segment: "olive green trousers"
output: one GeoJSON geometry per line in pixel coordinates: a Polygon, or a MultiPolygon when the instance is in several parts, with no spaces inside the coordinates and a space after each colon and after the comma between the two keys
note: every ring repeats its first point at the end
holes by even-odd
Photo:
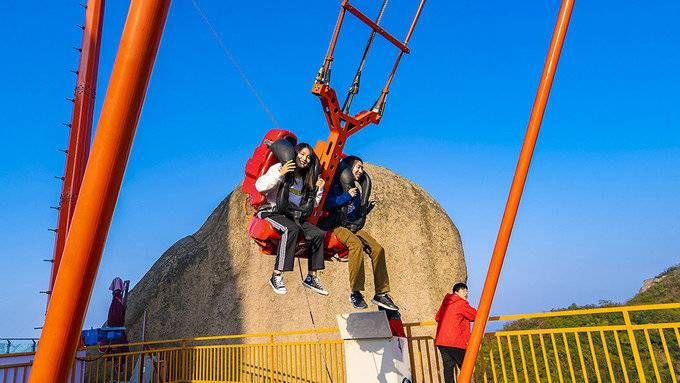
{"type": "Polygon", "coordinates": [[[363,291],[365,288],[365,271],[363,255],[365,247],[371,260],[376,294],[386,293],[390,291],[388,274],[385,257],[385,252],[383,248],[369,233],[364,230],[360,230],[355,233],[344,227],[338,227],[333,230],[333,232],[341,243],[342,243],[349,249],[348,261],[350,286],[352,291],[363,291]]]}

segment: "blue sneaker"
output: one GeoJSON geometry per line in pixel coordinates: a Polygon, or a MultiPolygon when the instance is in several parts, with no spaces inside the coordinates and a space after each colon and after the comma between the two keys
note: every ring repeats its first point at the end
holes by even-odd
{"type": "Polygon", "coordinates": [[[350,302],[355,309],[359,309],[363,310],[368,308],[368,306],[362,294],[358,291],[355,291],[350,294],[350,302]]]}
{"type": "Polygon", "coordinates": [[[317,276],[307,275],[307,276],[303,282],[303,286],[308,288],[317,293],[321,295],[327,296],[329,293],[323,286],[320,282],[319,278],[317,276]]]}

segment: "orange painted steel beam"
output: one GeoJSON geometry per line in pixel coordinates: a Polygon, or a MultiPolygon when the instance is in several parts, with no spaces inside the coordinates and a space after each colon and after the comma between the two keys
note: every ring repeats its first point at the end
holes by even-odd
{"type": "MultiPolygon", "coordinates": [[[[87,4],[79,64],[74,99],[74,103],[70,127],[70,131],[64,179],[60,199],[58,221],[52,268],[48,291],[52,291],[62,255],[64,246],[85,170],[90,147],[95,100],[96,87],[105,4],[105,0],[89,0],[87,4]]],[[[48,304],[50,295],[48,293],[48,304]]]]}
{"type": "Polygon", "coordinates": [[[34,383],[65,382],[75,356],[86,311],[126,166],[145,95],[170,5],[170,0],[132,0],[108,88],[80,192],[53,292],[29,382],[34,383]]]}
{"type": "Polygon", "coordinates": [[[409,54],[410,50],[405,44],[398,40],[389,33],[375,22],[369,18],[356,8],[347,1],[343,3],[343,8],[345,9],[355,16],[373,30],[382,36],[391,43],[402,51],[409,54]]]}
{"type": "MultiPolygon", "coordinates": [[[[399,65],[404,53],[409,53],[402,50],[399,54],[394,64],[393,68],[383,89],[381,95],[379,99],[376,103],[376,107],[380,110],[382,110],[386,101],[387,95],[397,69],[399,65]]],[[[421,0],[415,15],[413,19],[404,41],[404,45],[408,44],[409,41],[414,31],[423,9],[426,0],[421,0]]]]}
{"type": "Polygon", "coordinates": [[[342,4],[340,13],[336,22],[330,43],[325,57],[324,62],[317,75],[315,85],[318,83],[328,83],[330,80],[330,68],[333,58],[334,51],[344,19],[345,11],[344,4],[349,0],[344,0],[342,4]]]}
{"type": "Polygon", "coordinates": [[[552,84],[565,38],[575,0],[563,0],[559,13],[540,81],[535,100],[531,113],[525,137],[502,220],[483,289],[476,318],[462,368],[457,381],[461,383],[470,383],[492,304],[517,212],[544,114],[552,84]]]}
{"type": "Polygon", "coordinates": [[[386,95],[402,56],[410,51],[407,45],[421,14],[426,0],[421,0],[403,43],[397,40],[386,32],[376,23],[351,5],[348,0],[342,0],[341,9],[336,23],[325,59],[312,88],[312,93],[319,97],[330,131],[327,141],[318,141],[315,146],[315,152],[319,158],[322,168],[321,177],[326,181],[325,190],[321,202],[308,221],[315,223],[321,218],[324,203],[343,153],[343,149],[348,138],[370,124],[378,124],[382,117],[386,95]],[[386,84],[383,89],[380,98],[373,108],[361,111],[354,115],[343,112],[334,89],[330,85],[330,69],[333,58],[333,54],[346,11],[350,12],[378,33],[394,44],[400,51],[386,84]]]}

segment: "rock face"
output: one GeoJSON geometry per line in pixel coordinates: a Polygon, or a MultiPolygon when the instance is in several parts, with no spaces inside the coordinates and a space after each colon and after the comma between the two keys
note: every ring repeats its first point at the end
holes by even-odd
{"type": "MultiPolygon", "coordinates": [[[[268,283],[275,258],[260,253],[258,247],[247,235],[246,195],[238,189],[229,194],[196,233],[178,241],[161,256],[131,292],[126,319],[131,340],[139,340],[143,311],[147,311],[146,339],[163,339],[213,335],[275,331],[312,328],[312,315],[317,327],[336,327],[335,315],[353,310],[348,300],[349,288],[347,263],[326,262],[326,269],[320,273],[320,278],[330,292],[330,296],[322,297],[302,287],[297,260],[296,271],[284,274],[289,293],[280,296],[273,293],[268,283]]],[[[455,282],[466,281],[467,275],[461,240],[457,228],[439,205],[420,187],[382,167],[367,165],[366,169],[373,178],[374,193],[380,202],[369,217],[366,229],[385,247],[393,298],[400,307],[404,321],[431,320],[445,294],[455,282]]],[[[366,261],[366,297],[368,302],[373,294],[371,266],[366,261]]],[[[299,262],[306,275],[306,259],[299,262]]],[[[369,302],[369,311],[377,309],[369,302]]]]}
{"type": "Polygon", "coordinates": [[[638,290],[638,294],[643,294],[656,285],[662,282],[666,277],[667,276],[659,276],[661,277],[656,277],[647,279],[643,281],[643,283],[639,291],[638,290]]]}
{"type": "Polygon", "coordinates": [[[678,302],[680,298],[680,265],[675,265],[670,267],[662,273],[652,278],[645,280],[640,290],[632,299],[627,302],[628,304],[673,303],[678,302]]]}

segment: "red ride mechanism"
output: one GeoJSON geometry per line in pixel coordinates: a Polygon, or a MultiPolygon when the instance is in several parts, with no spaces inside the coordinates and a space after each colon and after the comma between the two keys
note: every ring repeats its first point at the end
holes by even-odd
{"type": "MultiPolygon", "coordinates": [[[[256,209],[265,202],[265,198],[255,187],[256,180],[278,161],[274,153],[269,150],[269,145],[275,141],[284,138],[296,145],[297,137],[291,132],[280,129],[272,129],[267,133],[246,164],[245,173],[245,178],[242,185],[242,190],[249,195],[251,206],[256,209]]],[[[248,232],[250,236],[259,246],[262,254],[275,255],[281,235],[269,222],[253,215],[249,223],[248,232]]],[[[325,254],[327,259],[335,258],[346,259],[348,249],[338,241],[333,233],[329,231],[326,235],[325,242],[325,254]]],[[[296,256],[307,256],[304,252],[304,239],[301,235],[296,256]]]]}
{"type": "MultiPolygon", "coordinates": [[[[316,142],[315,152],[319,159],[322,170],[321,176],[326,182],[322,201],[308,220],[315,225],[323,214],[323,206],[340,161],[344,158],[343,149],[348,138],[368,125],[379,123],[383,114],[389,89],[402,56],[411,52],[407,46],[426,1],[420,0],[409,29],[403,42],[394,37],[379,25],[388,0],[384,0],[379,14],[374,22],[349,3],[349,0],[343,0],[337,22],[325,58],[311,92],[319,97],[330,131],[329,140],[316,142]],[[355,81],[344,105],[340,106],[335,90],[330,86],[330,74],[334,51],[346,11],[355,16],[370,29],[371,33],[355,77],[355,81]],[[375,103],[370,109],[361,111],[353,115],[350,112],[351,99],[358,91],[359,78],[373,39],[377,33],[395,46],[399,51],[392,69],[382,90],[375,103]]],[[[256,209],[265,201],[265,197],[255,189],[255,181],[278,161],[267,146],[278,139],[286,138],[297,144],[297,137],[291,132],[280,129],[273,129],[268,132],[247,163],[245,171],[246,175],[242,185],[242,190],[249,195],[252,207],[256,209]]],[[[262,254],[275,254],[281,234],[274,229],[268,221],[252,216],[248,229],[249,234],[260,247],[262,254]]],[[[348,251],[331,232],[327,232],[325,240],[326,259],[337,257],[345,261],[348,251]]],[[[304,256],[304,238],[300,238],[296,256],[304,256]]]]}

